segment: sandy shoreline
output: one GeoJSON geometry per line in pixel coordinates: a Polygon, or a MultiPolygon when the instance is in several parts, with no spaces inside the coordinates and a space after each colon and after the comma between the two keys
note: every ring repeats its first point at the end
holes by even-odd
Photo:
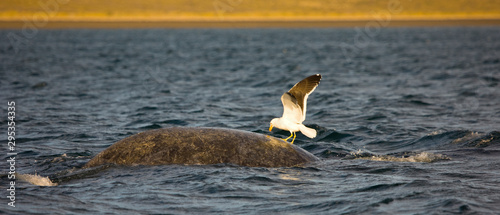
{"type": "MultiPolygon", "coordinates": [[[[152,21],[50,21],[41,26],[36,26],[32,23],[21,21],[0,21],[0,29],[15,29],[32,28],[34,27],[44,29],[58,29],[99,28],[112,28],[116,29],[125,28],[313,28],[358,27],[363,27],[369,25],[377,25],[375,20],[347,20],[335,21],[327,20],[323,21],[319,20],[309,21],[237,21],[152,21]]],[[[455,20],[391,20],[385,27],[418,27],[463,26],[500,26],[500,19],[457,19],[455,20]]]]}

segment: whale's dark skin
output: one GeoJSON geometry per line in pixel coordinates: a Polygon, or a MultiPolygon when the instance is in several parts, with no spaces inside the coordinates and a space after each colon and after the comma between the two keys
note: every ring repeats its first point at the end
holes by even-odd
{"type": "Polygon", "coordinates": [[[227,163],[244,166],[259,167],[283,167],[302,166],[307,163],[319,160],[318,158],[301,148],[274,137],[256,133],[231,129],[219,128],[207,128],[178,127],[174,128],[167,128],[152,130],[136,134],[121,140],[117,142],[98,154],[83,167],[88,168],[106,164],[131,165],[162,165],[173,164],[196,165],[227,163]]]}

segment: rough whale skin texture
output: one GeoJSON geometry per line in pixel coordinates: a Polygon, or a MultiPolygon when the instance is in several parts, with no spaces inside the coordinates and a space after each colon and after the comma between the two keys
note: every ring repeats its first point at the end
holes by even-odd
{"type": "Polygon", "coordinates": [[[307,163],[320,160],[310,153],[299,147],[286,142],[280,139],[266,135],[244,131],[222,128],[173,127],[147,131],[130,136],[117,142],[98,154],[83,167],[86,168],[107,164],[130,165],[166,165],[171,164],[200,165],[226,163],[254,167],[285,167],[302,166],[307,163]]]}

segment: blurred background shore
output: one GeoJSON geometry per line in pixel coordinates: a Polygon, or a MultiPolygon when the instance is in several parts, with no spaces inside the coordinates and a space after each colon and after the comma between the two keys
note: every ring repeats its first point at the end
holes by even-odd
{"type": "Polygon", "coordinates": [[[148,0],[144,1],[124,0],[110,0],[106,1],[86,0],[3,0],[0,4],[0,28],[25,28],[31,25],[37,28],[125,28],[158,27],[259,27],[337,27],[364,26],[371,21],[376,25],[383,27],[400,26],[443,26],[500,25],[500,0],[479,0],[475,1],[465,0],[385,0],[381,1],[361,0],[286,0],[269,1],[259,0],[210,0],[206,1],[184,0],[148,0]]]}

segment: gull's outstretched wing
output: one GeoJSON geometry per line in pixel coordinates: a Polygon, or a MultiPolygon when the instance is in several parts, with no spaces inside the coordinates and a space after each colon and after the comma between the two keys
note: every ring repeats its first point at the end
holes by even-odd
{"type": "Polygon", "coordinates": [[[284,109],[282,118],[283,118],[292,122],[297,123],[302,123],[302,110],[299,105],[298,106],[297,100],[291,93],[287,92],[282,95],[281,100],[283,105],[283,109],[284,109]]]}
{"type": "MultiPolygon", "coordinates": [[[[312,93],[319,84],[321,79],[321,75],[320,74],[316,74],[308,77],[299,82],[292,87],[288,92],[295,100],[297,105],[299,106],[301,112],[299,122],[303,122],[304,121],[306,117],[307,101],[308,96],[312,93]]],[[[283,97],[284,97],[286,93],[282,96],[282,100],[284,107],[285,107],[285,102],[283,102],[283,97]]],[[[285,116],[286,109],[286,107],[285,110],[284,114],[285,116]]]]}

